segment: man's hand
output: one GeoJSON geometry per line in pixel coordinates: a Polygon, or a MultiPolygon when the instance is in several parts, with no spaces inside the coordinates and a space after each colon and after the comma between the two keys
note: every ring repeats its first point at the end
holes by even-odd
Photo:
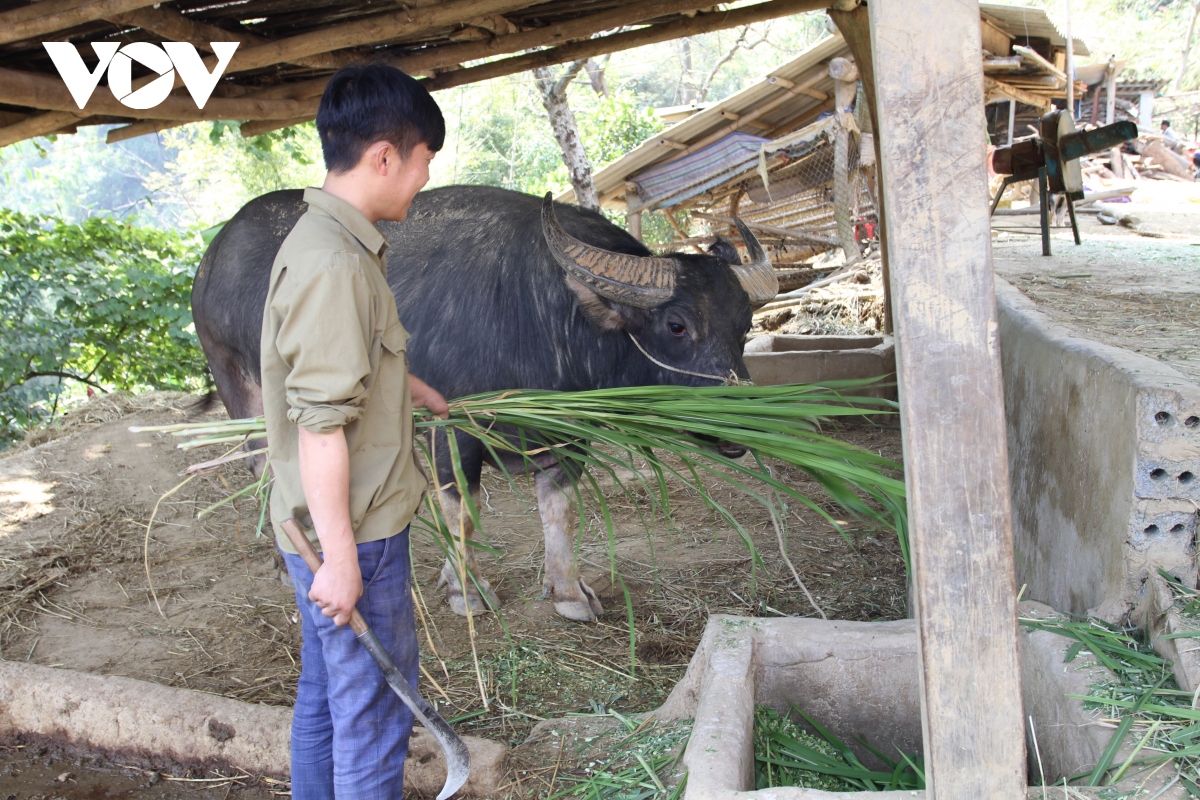
{"type": "Polygon", "coordinates": [[[336,625],[341,626],[347,624],[358,600],[364,591],[356,547],[351,539],[349,546],[344,553],[339,553],[326,548],[324,554],[324,563],[316,572],[308,596],[310,600],[320,607],[324,615],[333,619],[336,625]]]}
{"type": "Polygon", "coordinates": [[[431,414],[442,419],[447,419],[449,415],[449,410],[447,402],[441,394],[423,381],[410,373],[408,377],[413,405],[417,407],[423,407],[429,410],[431,414]]]}

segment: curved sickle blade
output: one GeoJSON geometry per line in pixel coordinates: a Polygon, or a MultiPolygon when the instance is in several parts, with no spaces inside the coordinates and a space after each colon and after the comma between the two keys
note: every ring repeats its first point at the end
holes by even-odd
{"type": "Polygon", "coordinates": [[[447,775],[444,785],[436,800],[445,800],[459,790],[468,780],[470,768],[470,753],[464,742],[430,704],[416,692],[396,667],[373,632],[367,629],[357,637],[379,666],[391,688],[414,714],[416,718],[437,741],[443,752],[447,767],[447,775]]]}

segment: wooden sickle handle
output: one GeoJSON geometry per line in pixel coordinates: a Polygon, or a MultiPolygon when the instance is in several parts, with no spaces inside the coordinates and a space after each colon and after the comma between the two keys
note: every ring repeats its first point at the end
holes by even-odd
{"type": "MultiPolygon", "coordinates": [[[[322,565],[323,561],[309,540],[294,519],[289,518],[282,522],[281,526],[290,541],[311,571],[315,574],[322,565]]],[[[369,627],[359,612],[354,608],[350,618],[349,625],[356,635],[360,637],[369,631],[369,627]]]]}

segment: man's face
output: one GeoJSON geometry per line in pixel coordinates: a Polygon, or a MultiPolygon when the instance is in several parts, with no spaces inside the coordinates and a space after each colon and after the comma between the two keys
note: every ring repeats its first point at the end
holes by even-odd
{"type": "Polygon", "coordinates": [[[387,200],[386,219],[401,221],[405,220],[414,196],[427,184],[429,177],[430,163],[436,154],[423,142],[417,144],[406,158],[401,158],[389,165],[385,179],[387,200]]]}

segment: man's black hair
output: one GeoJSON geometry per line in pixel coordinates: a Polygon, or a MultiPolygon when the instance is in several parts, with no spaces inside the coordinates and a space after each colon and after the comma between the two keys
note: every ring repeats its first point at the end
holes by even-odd
{"type": "Polygon", "coordinates": [[[1161,124],[1166,127],[1170,127],[1172,125],[1171,124],[1170,120],[1163,120],[1161,124]]]}
{"type": "Polygon", "coordinates": [[[332,172],[345,172],[356,166],[368,146],[384,140],[395,146],[401,157],[407,157],[417,144],[423,143],[436,153],[444,145],[445,123],[440,109],[428,91],[417,81],[399,69],[383,63],[372,62],[345,65],[331,77],[322,95],[316,118],[326,169],[332,172]]]}

